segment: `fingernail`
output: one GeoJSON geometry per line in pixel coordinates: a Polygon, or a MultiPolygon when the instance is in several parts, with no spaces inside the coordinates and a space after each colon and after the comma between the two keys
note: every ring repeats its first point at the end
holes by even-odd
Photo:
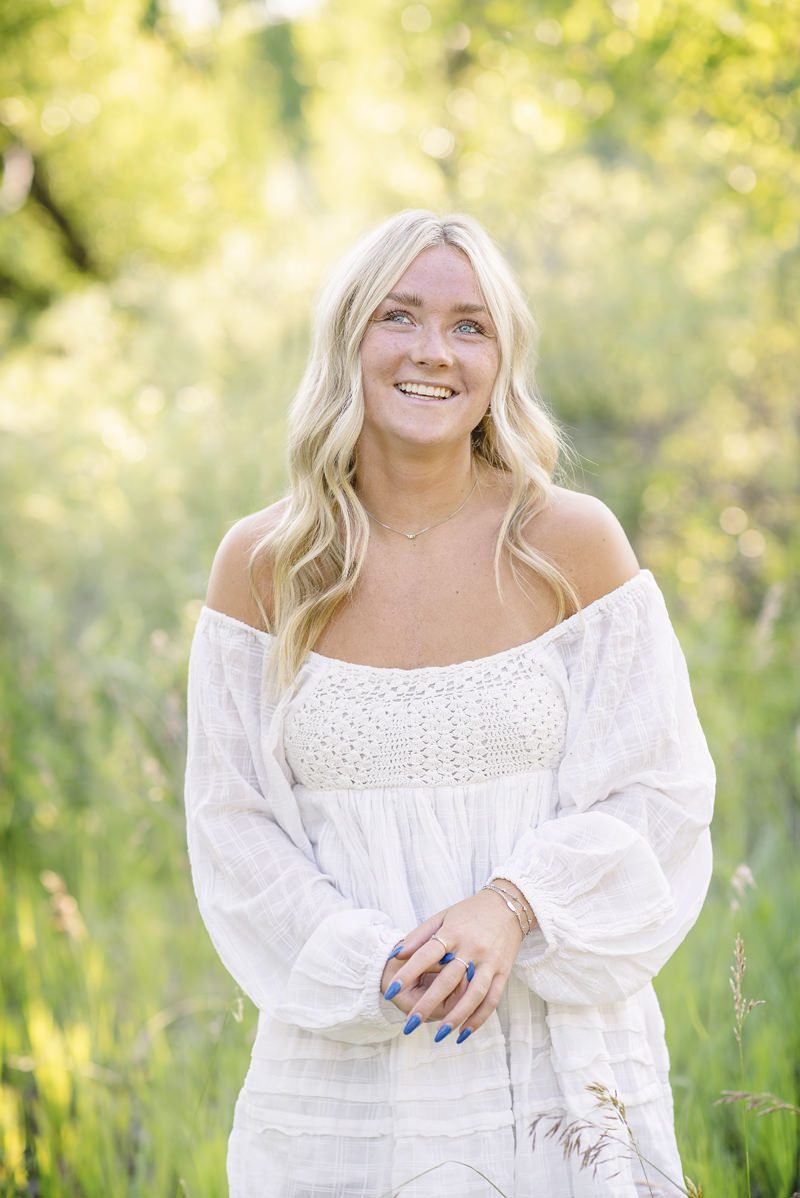
{"type": "Polygon", "coordinates": [[[448,1024],[443,1024],[440,1028],[435,1037],[433,1042],[439,1042],[449,1034],[452,1029],[452,1026],[448,1024]]]}
{"type": "Polygon", "coordinates": [[[387,958],[387,960],[391,960],[393,958],[405,947],[402,943],[391,952],[387,958]]]}
{"type": "Polygon", "coordinates": [[[454,959],[454,954],[448,951],[439,961],[439,965],[443,965],[454,959]]]}
{"type": "Polygon", "coordinates": [[[403,1030],[406,1035],[414,1031],[420,1023],[422,1018],[417,1014],[413,1014],[409,1018],[406,1023],[403,1030]]]}
{"type": "Polygon", "coordinates": [[[466,976],[467,982],[471,982],[475,972],[475,968],[474,963],[470,960],[468,964],[466,976]]]}
{"type": "Polygon", "coordinates": [[[384,995],[385,1000],[390,1000],[401,990],[401,982],[395,979],[388,988],[384,995]]]}
{"type": "Polygon", "coordinates": [[[474,1030],[470,1028],[464,1028],[459,1035],[456,1042],[458,1044],[462,1043],[472,1032],[474,1030]]]}

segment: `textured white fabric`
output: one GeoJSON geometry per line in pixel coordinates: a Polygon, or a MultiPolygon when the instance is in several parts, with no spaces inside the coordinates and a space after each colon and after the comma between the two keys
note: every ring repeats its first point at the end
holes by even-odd
{"type": "MultiPolygon", "coordinates": [[[[651,980],[696,920],[710,879],[710,825],[716,774],[695,709],[686,664],[659,588],[647,569],[528,644],[470,662],[408,670],[356,665],[311,653],[277,705],[266,698],[263,674],[273,638],[206,606],[201,611],[190,653],[186,804],[189,857],[200,912],[223,964],[260,1010],[250,1068],[237,1102],[227,1153],[231,1198],[351,1198],[459,1196],[485,1198],[496,1192],[477,1170],[512,1198],[629,1198],[648,1191],[632,1152],[610,1142],[596,1176],[540,1134],[532,1148],[529,1123],[543,1112],[599,1120],[587,1083],[601,1082],[623,1100],[642,1155],[680,1181],[663,1024],[651,980]],[[541,926],[522,946],[496,1013],[460,1046],[452,1035],[434,1045],[435,1023],[403,1036],[404,1014],[378,991],[386,956],[405,934],[430,914],[473,893],[490,877],[508,877],[526,893],[541,926]],[[401,1190],[408,1178],[435,1169],[401,1190]]],[[[656,1171],[647,1170],[653,1194],[675,1192],[656,1171]]]]}
{"type": "MultiPolygon", "coordinates": [[[[370,669],[340,661],[324,671],[301,703],[287,711],[284,736],[285,750],[296,780],[313,789],[420,787],[493,779],[507,774],[556,767],[561,754],[566,711],[561,693],[555,690],[547,670],[537,661],[535,645],[495,655],[487,669],[486,659],[430,669],[370,669]]],[[[332,661],[313,654],[316,661],[332,661]]]]}

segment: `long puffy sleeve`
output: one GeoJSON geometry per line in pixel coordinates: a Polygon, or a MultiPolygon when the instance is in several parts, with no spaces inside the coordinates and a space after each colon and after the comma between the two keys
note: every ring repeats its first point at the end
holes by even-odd
{"type": "Polygon", "coordinates": [[[562,685],[568,709],[565,751],[557,772],[557,816],[523,833],[509,857],[494,868],[490,878],[507,878],[524,892],[540,926],[522,944],[514,969],[530,988],[548,1002],[593,1006],[624,999],[648,984],[679,945],[699,915],[711,877],[710,825],[717,777],[693,699],[685,658],[672,626],[662,594],[650,570],[642,571],[565,622],[564,634],[551,639],[552,667],[562,685]]]}
{"type": "Polygon", "coordinates": [[[404,935],[381,910],[356,909],[318,867],[301,825],[286,766],[272,748],[279,738],[269,733],[280,717],[281,702],[272,704],[263,689],[263,667],[273,638],[222,613],[203,606],[195,630],[189,659],[185,788],[188,852],[194,889],[202,918],[222,963],[252,1002],[275,1018],[334,1039],[358,1043],[374,1043],[397,1035],[407,1016],[381,996],[380,981],[387,956],[404,935]]]}

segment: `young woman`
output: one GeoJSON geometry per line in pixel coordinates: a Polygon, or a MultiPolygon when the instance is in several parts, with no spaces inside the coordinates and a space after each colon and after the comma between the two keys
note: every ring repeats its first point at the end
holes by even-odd
{"type": "Polygon", "coordinates": [[[407,209],[373,230],[341,261],[320,297],[307,369],[289,413],[287,496],[233,525],[218,548],[190,657],[186,797],[189,856],[200,912],[224,966],[259,1009],[258,1030],[227,1148],[232,1198],[425,1198],[432,1195],[630,1198],[680,1179],[663,1023],[651,981],[694,924],[709,884],[715,771],[694,704],[685,660],[654,575],[640,566],[618,520],[604,503],[553,482],[564,438],[530,384],[527,370],[536,327],[505,259],[475,219],[407,209]],[[602,1149],[596,1170],[543,1133],[549,1116],[585,1122],[581,1145],[602,1149]],[[589,1085],[621,1098],[646,1170],[589,1085]]]}

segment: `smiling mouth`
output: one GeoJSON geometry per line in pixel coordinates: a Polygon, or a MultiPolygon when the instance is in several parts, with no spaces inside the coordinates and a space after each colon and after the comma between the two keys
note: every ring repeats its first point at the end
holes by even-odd
{"type": "Polygon", "coordinates": [[[395,384],[396,389],[406,396],[412,398],[442,402],[451,399],[459,393],[448,387],[427,385],[414,383],[395,384]]]}

